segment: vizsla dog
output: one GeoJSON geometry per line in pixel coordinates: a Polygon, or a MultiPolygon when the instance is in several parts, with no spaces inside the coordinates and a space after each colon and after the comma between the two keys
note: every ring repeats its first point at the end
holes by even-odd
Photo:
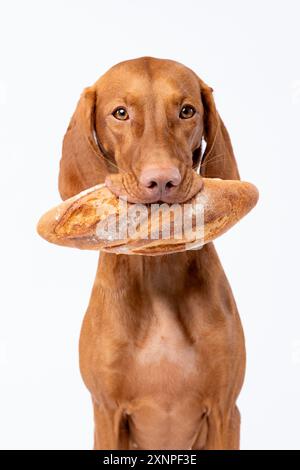
{"type": "MultiPolygon", "coordinates": [[[[244,378],[245,360],[244,337],[234,297],[213,245],[209,243],[199,250],[155,257],[101,254],[90,301],[83,323],[80,341],[80,366],[83,379],[92,396],[95,424],[94,449],[239,449],[240,417],[236,402],[244,378]]],[[[111,68],[93,85],[83,91],[64,138],[59,180],[59,187],[62,198],[68,198],[84,189],[105,181],[109,187],[111,173],[122,173],[122,190],[131,202],[185,202],[201,189],[201,176],[228,179],[240,179],[228,133],[216,109],[211,89],[190,69],[176,61],[147,57],[120,62],[111,68]],[[207,144],[204,152],[201,144],[203,139],[207,144]]]]}

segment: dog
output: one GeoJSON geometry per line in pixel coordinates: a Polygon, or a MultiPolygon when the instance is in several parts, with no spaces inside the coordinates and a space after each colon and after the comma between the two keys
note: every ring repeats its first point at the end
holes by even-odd
{"type": "MultiPolygon", "coordinates": [[[[240,416],[236,401],[244,380],[245,364],[244,336],[234,297],[213,245],[209,243],[201,249],[156,257],[120,255],[101,253],[96,276],[80,336],[80,369],[83,380],[91,395],[94,411],[94,449],[193,449],[239,449],[240,431],[240,416]]],[[[200,190],[202,177],[240,179],[229,135],[215,105],[212,89],[191,69],[176,61],[146,56],[121,62],[113,66],[92,85],[83,91],[64,137],[59,176],[59,190],[63,200],[103,181],[117,195],[126,195],[129,201],[139,203],[160,201],[174,203],[187,201],[200,190]],[[113,176],[122,175],[118,184],[112,182],[113,176]]]]}

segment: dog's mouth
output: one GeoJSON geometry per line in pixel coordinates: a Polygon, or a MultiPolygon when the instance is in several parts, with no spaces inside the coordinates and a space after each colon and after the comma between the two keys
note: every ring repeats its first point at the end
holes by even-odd
{"type": "Polygon", "coordinates": [[[188,169],[185,174],[184,178],[178,187],[174,188],[166,188],[163,193],[154,192],[149,188],[141,187],[135,175],[131,173],[123,173],[111,174],[106,177],[105,183],[109,190],[117,196],[127,200],[129,203],[150,204],[155,203],[159,204],[164,203],[173,204],[186,202],[194,197],[202,189],[203,183],[202,177],[193,169],[188,169]]]}

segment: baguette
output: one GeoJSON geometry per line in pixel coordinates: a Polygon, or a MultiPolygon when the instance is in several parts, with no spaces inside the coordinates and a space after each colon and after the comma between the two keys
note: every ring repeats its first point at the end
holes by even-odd
{"type": "Polygon", "coordinates": [[[255,206],[258,199],[258,190],[253,184],[236,180],[223,180],[215,178],[203,178],[203,186],[200,192],[189,201],[183,204],[172,205],[148,204],[144,206],[128,203],[119,199],[103,184],[96,185],[63,202],[43,215],[39,221],[37,227],[38,234],[48,241],[59,245],[83,249],[98,250],[120,254],[130,254],[154,256],[201,248],[205,244],[214,240],[232,227],[255,206]]]}

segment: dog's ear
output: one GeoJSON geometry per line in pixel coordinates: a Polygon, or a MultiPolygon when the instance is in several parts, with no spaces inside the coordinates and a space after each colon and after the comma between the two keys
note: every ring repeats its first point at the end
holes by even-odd
{"type": "Polygon", "coordinates": [[[216,108],[213,96],[213,89],[207,85],[200,79],[201,97],[204,108],[204,138],[206,142],[206,148],[201,162],[200,171],[201,175],[205,177],[228,179],[240,179],[239,173],[228,132],[216,108]]]}
{"type": "Polygon", "coordinates": [[[59,184],[59,191],[62,199],[68,198],[87,188],[103,182],[108,171],[109,163],[101,151],[96,137],[94,126],[94,114],[96,103],[96,90],[92,87],[84,89],[70,122],[63,140],[62,156],[60,161],[59,184]]]}

